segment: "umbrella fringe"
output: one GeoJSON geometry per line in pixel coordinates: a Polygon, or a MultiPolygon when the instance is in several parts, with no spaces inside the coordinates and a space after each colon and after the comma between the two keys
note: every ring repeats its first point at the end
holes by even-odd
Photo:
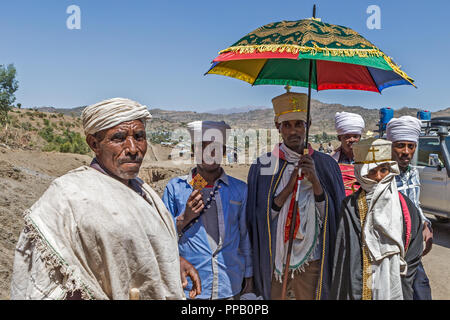
{"type": "MultiPolygon", "coordinates": [[[[401,70],[399,66],[394,63],[391,58],[375,47],[371,49],[348,49],[326,48],[319,47],[314,43],[314,47],[310,47],[295,45],[288,45],[284,44],[280,45],[274,44],[269,44],[265,45],[260,45],[238,46],[230,47],[218,53],[221,54],[228,52],[234,52],[244,54],[259,52],[286,52],[295,54],[300,53],[308,53],[315,56],[318,53],[323,53],[324,56],[330,56],[351,57],[356,56],[364,58],[365,57],[382,57],[391,68],[396,73],[409,82],[415,87],[414,80],[401,70]]],[[[251,79],[240,79],[250,83],[251,79]]],[[[222,71],[221,74],[225,74],[222,71]]]]}
{"type": "Polygon", "coordinates": [[[360,57],[366,57],[381,56],[385,55],[377,48],[367,49],[350,49],[324,48],[314,45],[314,47],[301,46],[297,45],[275,44],[268,44],[266,45],[260,45],[240,46],[230,47],[226,49],[219,52],[219,54],[227,52],[237,52],[241,54],[251,53],[258,52],[286,52],[295,54],[300,52],[305,53],[309,53],[313,55],[317,54],[319,52],[323,53],[326,56],[332,55],[333,56],[347,56],[351,57],[356,55],[360,57]]]}

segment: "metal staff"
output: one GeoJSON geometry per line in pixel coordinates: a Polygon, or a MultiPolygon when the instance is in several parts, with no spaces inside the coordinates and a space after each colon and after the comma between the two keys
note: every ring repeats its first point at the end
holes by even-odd
{"type": "MultiPolygon", "coordinates": [[[[283,278],[282,296],[282,300],[285,300],[286,296],[289,267],[290,260],[292,249],[293,241],[293,237],[298,208],[298,197],[300,189],[300,183],[298,183],[296,198],[294,205],[292,218],[289,235],[288,254],[287,253],[285,268],[283,278]]],[[[309,66],[309,80],[308,89],[307,112],[306,131],[306,135],[304,149],[304,155],[308,154],[308,139],[310,123],[310,115],[311,93],[311,87],[312,75],[313,63],[310,59],[309,66]]],[[[316,15],[316,4],[313,7],[313,19],[316,15]]]]}

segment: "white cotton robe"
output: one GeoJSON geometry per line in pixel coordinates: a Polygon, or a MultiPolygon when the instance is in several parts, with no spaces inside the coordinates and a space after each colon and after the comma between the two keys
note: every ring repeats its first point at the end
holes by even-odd
{"type": "Polygon", "coordinates": [[[25,227],[20,236],[16,249],[11,287],[11,299],[64,299],[69,295],[78,290],[84,299],[128,299],[130,288],[140,289],[140,299],[185,299],[181,283],[177,236],[173,221],[160,198],[146,183],[140,185],[147,197],[148,201],[131,189],[117,180],[90,167],[84,166],[70,172],[54,181],[40,199],[28,210],[24,213],[25,227]]]}

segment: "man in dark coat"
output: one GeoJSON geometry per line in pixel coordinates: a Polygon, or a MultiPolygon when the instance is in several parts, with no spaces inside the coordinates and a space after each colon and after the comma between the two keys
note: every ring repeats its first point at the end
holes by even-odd
{"type": "Polygon", "coordinates": [[[253,255],[255,293],[266,299],[280,299],[282,275],[286,259],[288,242],[287,231],[292,221],[293,204],[297,190],[299,194],[298,211],[295,227],[293,247],[289,269],[288,286],[293,289],[296,299],[326,299],[329,291],[331,272],[331,264],[336,234],[338,207],[345,195],[341,173],[335,161],[328,155],[315,151],[309,146],[307,154],[304,154],[304,143],[306,135],[306,95],[297,93],[288,92],[272,100],[275,111],[275,123],[284,141],[275,147],[273,151],[259,157],[249,170],[248,181],[247,216],[253,255]],[[296,179],[299,173],[302,178],[296,179]]]}
{"type": "Polygon", "coordinates": [[[365,139],[353,145],[353,149],[355,156],[355,175],[361,187],[358,191],[345,198],[342,204],[333,262],[333,271],[331,293],[331,299],[354,300],[409,300],[413,298],[413,283],[423,250],[422,237],[422,228],[420,216],[415,206],[408,198],[401,195],[397,189],[395,178],[399,173],[399,168],[397,162],[391,160],[391,142],[380,139],[365,139]]]}

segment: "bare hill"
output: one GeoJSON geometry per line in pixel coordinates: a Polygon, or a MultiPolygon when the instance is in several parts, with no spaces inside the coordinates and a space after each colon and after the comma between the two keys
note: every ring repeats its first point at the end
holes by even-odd
{"type": "MultiPolygon", "coordinates": [[[[156,108],[149,109],[154,119],[149,124],[149,130],[162,130],[169,131],[181,127],[185,127],[188,122],[199,120],[225,121],[233,128],[241,128],[245,129],[252,128],[256,129],[263,128],[273,128],[274,111],[270,108],[265,108],[255,109],[251,107],[243,107],[241,108],[230,108],[234,113],[227,113],[226,110],[213,110],[209,112],[181,111],[173,111],[156,108]],[[246,111],[242,112],[235,112],[241,109],[246,111]]],[[[373,130],[377,129],[376,124],[379,118],[379,110],[364,108],[360,106],[347,106],[340,104],[330,104],[321,102],[313,99],[311,102],[311,114],[313,122],[311,130],[311,134],[326,132],[332,135],[335,131],[334,124],[334,116],[336,112],[346,111],[360,114],[364,119],[366,123],[366,130],[373,130]]],[[[79,107],[72,109],[57,109],[49,107],[38,108],[39,111],[64,114],[79,117],[84,107],[79,107]]],[[[419,109],[406,107],[395,110],[395,117],[406,115],[416,116],[419,109]]],[[[432,117],[443,116],[450,116],[450,107],[432,113],[432,117]]]]}

